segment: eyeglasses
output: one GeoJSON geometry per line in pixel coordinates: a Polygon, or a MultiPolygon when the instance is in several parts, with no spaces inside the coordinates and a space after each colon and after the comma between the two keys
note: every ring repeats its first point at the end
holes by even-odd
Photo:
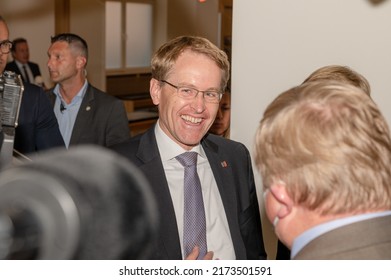
{"type": "Polygon", "coordinates": [[[165,80],[161,80],[159,81],[169,85],[176,89],[177,91],[178,96],[185,99],[195,99],[198,95],[199,92],[203,93],[203,95],[205,102],[212,103],[219,103],[221,99],[222,95],[222,93],[217,91],[209,90],[204,91],[198,90],[197,89],[185,86],[177,86],[165,80]]]}
{"type": "Polygon", "coordinates": [[[12,47],[12,42],[8,40],[5,40],[0,42],[0,49],[2,54],[8,54],[10,51],[12,47]]]}

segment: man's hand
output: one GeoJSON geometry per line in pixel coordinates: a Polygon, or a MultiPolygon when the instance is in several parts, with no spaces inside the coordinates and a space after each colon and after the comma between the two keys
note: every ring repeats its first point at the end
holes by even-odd
{"type": "MultiPolygon", "coordinates": [[[[196,260],[199,254],[199,247],[197,246],[195,246],[192,251],[186,258],[185,260],[196,260]]],[[[203,260],[212,260],[214,255],[213,251],[209,251],[204,257],[203,260]]]]}

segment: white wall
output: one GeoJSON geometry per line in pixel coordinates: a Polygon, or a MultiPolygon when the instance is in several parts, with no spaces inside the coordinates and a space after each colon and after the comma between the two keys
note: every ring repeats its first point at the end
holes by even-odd
{"type": "MultiPolygon", "coordinates": [[[[314,70],[324,65],[335,64],[347,65],[364,75],[371,84],[373,98],[378,104],[390,124],[391,122],[391,65],[391,1],[385,1],[382,5],[375,6],[364,0],[297,0],[293,1],[271,0],[234,0],[233,7],[232,90],[232,115],[231,138],[243,142],[252,152],[255,131],[265,108],[279,93],[299,84],[314,70]]],[[[268,253],[273,257],[275,248],[275,238],[269,224],[264,217],[263,221],[268,253]]],[[[259,174],[255,170],[257,183],[261,187],[259,174]]]]}
{"type": "Polygon", "coordinates": [[[171,39],[177,36],[184,35],[197,35],[207,37],[212,43],[218,44],[220,32],[218,32],[219,24],[219,0],[211,0],[201,3],[195,0],[187,1],[189,0],[167,0],[167,38],[171,39]]]}
{"type": "Polygon", "coordinates": [[[87,65],[88,81],[94,86],[104,91],[105,91],[106,87],[105,58],[105,5],[103,1],[99,0],[70,0],[70,7],[71,20],[70,25],[70,32],[78,35],[85,39],[88,45],[89,56],[87,65]]]}

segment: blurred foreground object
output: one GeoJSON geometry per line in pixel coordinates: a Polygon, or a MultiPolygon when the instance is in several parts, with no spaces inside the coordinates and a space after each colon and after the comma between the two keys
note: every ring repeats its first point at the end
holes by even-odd
{"type": "Polygon", "coordinates": [[[83,145],[69,150],[56,149],[43,153],[31,162],[10,168],[0,173],[0,259],[148,259],[157,229],[158,219],[154,200],[147,181],[137,168],[117,155],[103,148],[87,145],[83,145]]]}
{"type": "Polygon", "coordinates": [[[3,138],[1,139],[0,152],[0,166],[1,168],[8,165],[12,162],[15,134],[15,130],[18,124],[18,119],[20,108],[24,87],[21,78],[13,72],[9,71],[6,71],[2,74],[0,74],[0,130],[3,134],[3,138]]]}

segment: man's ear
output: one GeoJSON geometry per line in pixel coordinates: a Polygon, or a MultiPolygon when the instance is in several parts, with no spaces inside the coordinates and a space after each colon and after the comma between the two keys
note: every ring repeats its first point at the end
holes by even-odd
{"type": "Polygon", "coordinates": [[[78,56],[76,59],[76,65],[78,69],[81,69],[85,67],[87,60],[86,58],[82,56],[78,56]]]}
{"type": "Polygon", "coordinates": [[[157,80],[153,78],[150,81],[150,95],[154,105],[159,105],[160,101],[161,87],[161,83],[157,80]]]}
{"type": "Polygon", "coordinates": [[[270,187],[270,191],[274,197],[279,203],[280,207],[277,213],[277,217],[280,219],[284,218],[286,216],[291,213],[293,206],[294,203],[290,196],[288,195],[285,182],[280,181],[276,183],[275,183],[270,187]]]}

